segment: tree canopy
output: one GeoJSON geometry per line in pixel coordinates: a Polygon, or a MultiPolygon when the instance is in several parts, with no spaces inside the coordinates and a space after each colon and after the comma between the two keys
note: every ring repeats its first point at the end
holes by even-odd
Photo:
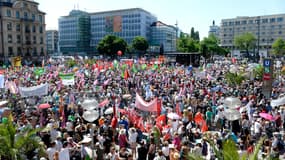
{"type": "Polygon", "coordinates": [[[107,55],[112,57],[116,56],[118,51],[120,51],[124,54],[127,48],[127,44],[125,40],[121,38],[114,35],[106,35],[99,43],[97,47],[97,49],[100,54],[107,55]]]}
{"type": "Polygon", "coordinates": [[[145,38],[141,36],[138,36],[134,38],[132,42],[132,47],[136,50],[146,52],[146,50],[147,50],[149,46],[148,42],[145,38]]]}
{"type": "Polygon", "coordinates": [[[253,48],[254,48],[256,41],[256,37],[251,33],[249,33],[247,32],[243,34],[238,36],[234,39],[234,42],[235,46],[242,50],[245,50],[248,56],[249,56],[249,50],[253,48]]]}
{"type": "Polygon", "coordinates": [[[199,42],[194,40],[194,39],[189,36],[185,34],[184,36],[184,34],[178,39],[177,44],[177,50],[180,52],[198,52],[199,50],[199,42]]]}
{"type": "Polygon", "coordinates": [[[284,55],[285,53],[285,40],[284,40],[280,38],[276,39],[272,45],[273,53],[276,55],[284,55]]]}
{"type": "Polygon", "coordinates": [[[198,41],[200,41],[199,31],[195,31],[193,26],[191,29],[190,36],[193,40],[198,41]]]}
{"type": "Polygon", "coordinates": [[[219,40],[215,35],[211,34],[209,36],[204,38],[200,43],[200,52],[202,55],[202,56],[206,58],[206,59],[211,57],[212,54],[215,54],[224,55],[228,53],[228,51],[223,48],[219,46],[219,40]]]}

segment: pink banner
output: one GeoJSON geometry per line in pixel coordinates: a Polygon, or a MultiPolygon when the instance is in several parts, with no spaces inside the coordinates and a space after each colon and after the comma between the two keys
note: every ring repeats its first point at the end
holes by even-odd
{"type": "Polygon", "coordinates": [[[109,101],[110,100],[106,99],[100,103],[99,106],[99,107],[103,107],[107,105],[109,102],[109,101]]]}
{"type": "Polygon", "coordinates": [[[153,100],[149,102],[145,102],[141,96],[137,93],[136,96],[136,100],[135,104],[136,108],[137,108],[143,111],[153,112],[157,112],[157,98],[156,98],[153,100]]]}

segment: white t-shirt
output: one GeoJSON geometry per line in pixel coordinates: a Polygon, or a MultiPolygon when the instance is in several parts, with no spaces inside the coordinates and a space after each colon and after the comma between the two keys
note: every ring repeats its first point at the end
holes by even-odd
{"type": "Polygon", "coordinates": [[[137,132],[129,132],[129,142],[132,143],[136,142],[137,140],[137,136],[138,136],[137,132]]]}
{"type": "Polygon", "coordinates": [[[66,128],[68,132],[72,132],[73,130],[73,124],[71,122],[67,122],[66,124],[66,128]]]}
{"type": "Polygon", "coordinates": [[[164,147],[166,146],[162,147],[162,151],[164,155],[165,156],[169,156],[169,153],[170,151],[168,146],[164,147]]]}
{"type": "Polygon", "coordinates": [[[60,152],[59,153],[59,160],[70,160],[70,157],[68,148],[62,148],[60,152]]]}
{"type": "Polygon", "coordinates": [[[62,142],[58,140],[56,140],[55,143],[56,143],[56,147],[55,147],[57,151],[61,151],[62,147],[62,142]]]}
{"type": "Polygon", "coordinates": [[[261,133],[261,127],[262,127],[260,123],[259,122],[255,122],[254,125],[254,133],[261,133]]]}
{"type": "Polygon", "coordinates": [[[54,148],[48,148],[47,151],[46,150],[49,160],[53,160],[55,152],[56,152],[56,149],[54,148]]]}

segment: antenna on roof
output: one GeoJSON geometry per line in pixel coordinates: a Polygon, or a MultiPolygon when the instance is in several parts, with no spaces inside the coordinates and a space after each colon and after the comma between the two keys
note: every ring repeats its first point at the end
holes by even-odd
{"type": "Polygon", "coordinates": [[[76,10],[76,5],[74,3],[74,10],[76,10]]]}
{"type": "Polygon", "coordinates": [[[77,5],[78,11],[79,9],[79,2],[77,5]]]}

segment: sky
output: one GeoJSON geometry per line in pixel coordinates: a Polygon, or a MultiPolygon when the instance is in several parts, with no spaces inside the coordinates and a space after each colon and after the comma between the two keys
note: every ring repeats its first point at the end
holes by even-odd
{"type": "Polygon", "coordinates": [[[190,33],[191,27],[200,32],[200,38],[208,36],[209,27],[215,19],[215,23],[219,25],[221,21],[221,19],[232,18],[239,16],[254,16],[285,13],[285,0],[34,0],[39,3],[39,9],[46,13],[46,29],[58,29],[58,18],[69,14],[72,9],[78,9],[89,12],[95,12],[131,8],[142,8],[152,13],[161,21],[170,25],[175,25],[178,21],[178,26],[184,33],[190,33]]]}

